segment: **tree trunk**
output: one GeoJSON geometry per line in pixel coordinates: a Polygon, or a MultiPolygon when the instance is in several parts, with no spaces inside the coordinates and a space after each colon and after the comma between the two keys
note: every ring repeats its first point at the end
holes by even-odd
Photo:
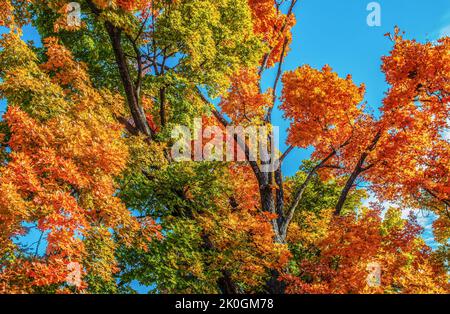
{"type": "Polygon", "coordinates": [[[266,286],[266,292],[270,294],[283,294],[285,293],[286,285],[283,281],[278,280],[280,273],[276,270],[271,270],[270,273],[270,279],[267,281],[266,286]]]}
{"type": "MultiPolygon", "coordinates": [[[[127,102],[133,118],[136,129],[149,137],[152,137],[152,131],[149,126],[143,109],[140,103],[139,96],[133,82],[128,66],[126,57],[122,47],[121,40],[122,30],[116,27],[107,20],[104,24],[111,41],[112,46],[122,83],[126,96],[127,102]]],[[[86,1],[94,14],[99,15],[101,12],[92,1],[86,1]]]]}
{"type": "Polygon", "coordinates": [[[116,28],[108,22],[105,23],[106,28],[111,40],[114,52],[120,75],[125,92],[127,100],[128,105],[130,109],[136,128],[141,132],[150,137],[152,136],[152,132],[149,126],[143,109],[141,105],[136,91],[133,85],[133,81],[129,72],[126,58],[121,45],[121,30],[116,28]]]}
{"type": "Polygon", "coordinates": [[[232,280],[229,272],[227,271],[223,271],[222,274],[223,275],[218,281],[218,285],[221,292],[223,294],[229,295],[230,294],[239,294],[239,290],[237,286],[232,280]]]}

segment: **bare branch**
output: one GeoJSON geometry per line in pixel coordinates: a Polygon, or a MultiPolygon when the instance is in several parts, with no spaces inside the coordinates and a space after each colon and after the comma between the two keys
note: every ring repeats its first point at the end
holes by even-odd
{"type": "Polygon", "coordinates": [[[304,193],[309,183],[317,171],[325,166],[326,162],[336,155],[337,152],[334,150],[328,154],[324,159],[311,170],[297,192],[294,201],[285,217],[284,218],[283,223],[281,227],[281,234],[284,240],[286,238],[287,232],[288,227],[301,200],[304,193]]]}
{"type": "Polygon", "coordinates": [[[288,40],[287,36],[284,41],[283,46],[278,64],[278,68],[276,76],[274,82],[272,92],[272,103],[268,110],[267,114],[266,115],[265,121],[270,123],[271,121],[272,112],[276,102],[277,96],[277,88],[282,72],[282,66],[284,62],[285,53],[288,41],[288,40]]]}
{"type": "MultiPolygon", "coordinates": [[[[294,8],[297,2],[297,0],[292,0],[292,1],[289,8],[287,13],[286,18],[279,32],[279,36],[281,36],[283,35],[288,24],[289,19],[291,16],[294,8]]],[[[269,50],[264,56],[262,64],[259,70],[259,76],[261,76],[263,71],[265,70],[270,55],[274,48],[274,46],[270,46],[269,49],[269,50]]]]}
{"type": "Polygon", "coordinates": [[[363,166],[370,152],[374,150],[377,144],[380,139],[382,134],[382,130],[379,130],[374,137],[369,145],[366,149],[361,155],[354,169],[346,183],[342,191],[334,212],[335,215],[340,215],[348,195],[353,186],[355,181],[361,173],[371,168],[374,164],[364,167],[363,166]]]}
{"type": "Polygon", "coordinates": [[[294,148],[294,146],[290,145],[287,150],[283,153],[279,160],[281,164],[284,160],[294,148]]]}

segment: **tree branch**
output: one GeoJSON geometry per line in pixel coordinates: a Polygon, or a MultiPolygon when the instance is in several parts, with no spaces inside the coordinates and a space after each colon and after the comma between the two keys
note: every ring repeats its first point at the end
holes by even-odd
{"type": "MultiPolygon", "coordinates": [[[[279,32],[279,35],[283,35],[287,26],[288,22],[289,19],[292,14],[295,4],[296,6],[297,0],[292,0],[292,1],[289,8],[287,13],[286,18],[279,32]]],[[[274,48],[274,46],[270,46],[269,49],[269,51],[264,55],[263,60],[263,61],[258,73],[260,77],[261,76],[263,71],[265,70],[267,62],[274,48]]]]}
{"type": "Polygon", "coordinates": [[[428,188],[424,188],[425,191],[427,192],[433,197],[439,201],[443,202],[446,206],[450,207],[450,200],[446,200],[439,197],[433,192],[429,189],[428,188]]]}
{"type": "MultiPolygon", "coordinates": [[[[263,176],[255,159],[250,153],[250,150],[244,139],[244,141],[239,140],[236,133],[234,139],[245,153],[246,159],[249,163],[258,180],[258,182],[262,182],[263,176]]],[[[224,127],[231,125],[220,112],[216,109],[214,105],[209,102],[207,98],[203,95],[199,88],[197,88],[197,93],[202,101],[211,108],[213,114],[224,127]]]]}
{"type": "Polygon", "coordinates": [[[279,160],[281,164],[284,160],[294,148],[294,146],[290,145],[287,150],[283,153],[279,160]]]}
{"type": "Polygon", "coordinates": [[[272,112],[276,102],[277,96],[277,88],[282,72],[282,66],[284,61],[285,53],[288,41],[288,40],[287,36],[284,41],[283,46],[278,64],[278,68],[276,76],[274,81],[272,93],[272,106],[270,106],[266,115],[265,121],[270,123],[271,121],[272,112]]]}
{"type": "Polygon", "coordinates": [[[337,154],[336,150],[331,151],[324,159],[309,172],[306,178],[300,187],[296,194],[294,201],[285,217],[284,217],[282,226],[281,227],[281,234],[284,240],[287,235],[287,230],[290,223],[298,206],[307,187],[314,175],[320,168],[323,168],[327,161],[331,159],[331,158],[337,154]]]}
{"type": "MultiPolygon", "coordinates": [[[[151,138],[153,133],[149,126],[143,109],[140,103],[138,94],[134,85],[128,66],[127,61],[121,42],[122,30],[114,26],[111,22],[105,21],[104,25],[110,38],[121,80],[126,94],[127,102],[137,129],[139,131],[151,138]]],[[[101,12],[91,0],[87,1],[87,2],[92,12],[98,16],[101,12]]]]}
{"type": "Polygon", "coordinates": [[[369,145],[364,152],[363,152],[354,169],[346,183],[342,191],[334,212],[336,216],[340,215],[346,200],[351,189],[355,181],[361,173],[371,168],[375,164],[372,164],[366,167],[363,167],[364,163],[370,152],[374,150],[377,144],[380,139],[382,134],[382,130],[379,130],[369,145]]]}

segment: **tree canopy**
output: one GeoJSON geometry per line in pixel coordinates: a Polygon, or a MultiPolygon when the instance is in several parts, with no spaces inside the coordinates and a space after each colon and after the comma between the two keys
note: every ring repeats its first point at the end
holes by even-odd
{"type": "Polygon", "coordinates": [[[133,293],[131,283],[136,281],[157,293],[448,293],[448,242],[450,235],[450,142],[444,135],[450,124],[450,37],[423,43],[410,39],[397,28],[385,37],[392,42],[392,50],[382,60],[382,69],[389,87],[377,116],[368,111],[364,102],[366,87],[355,83],[350,75],[341,78],[329,65],[319,69],[306,64],[290,72],[282,69],[291,45],[297,0],[81,0],[80,24],[72,25],[67,18],[69,1],[63,0],[0,0],[0,25],[9,29],[0,40],[0,98],[7,100],[7,110],[0,123],[0,293],[133,293]],[[225,130],[229,127],[266,127],[268,147],[277,140],[272,117],[274,108],[280,109],[289,125],[286,151],[272,151],[268,162],[261,153],[251,157],[252,139],[232,137],[232,142],[245,156],[245,161],[191,160],[177,163],[170,153],[175,141],[172,133],[180,124],[195,132],[195,117],[204,123],[199,132],[204,145],[212,139],[205,127],[225,130]],[[434,236],[441,246],[434,250],[424,243],[416,216],[402,217],[405,210],[432,212],[437,218],[433,225],[434,236]],[[298,148],[312,148],[310,160],[299,161],[296,175],[284,176],[281,166],[261,170],[275,160],[282,164],[288,154],[298,148]],[[35,26],[43,42],[42,48],[21,39],[23,25],[35,26]],[[381,283],[368,284],[368,265],[380,266],[381,283]],[[34,229],[41,235],[31,247],[18,240],[34,229]],[[269,69],[275,72],[272,87],[264,90],[262,81],[269,69]],[[379,202],[366,202],[370,192],[379,202]],[[383,209],[383,201],[397,204],[383,209]]]}

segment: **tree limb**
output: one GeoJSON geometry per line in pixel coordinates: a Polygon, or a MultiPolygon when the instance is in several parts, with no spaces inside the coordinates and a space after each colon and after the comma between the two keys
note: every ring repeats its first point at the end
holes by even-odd
{"type": "Polygon", "coordinates": [[[355,181],[361,173],[371,168],[375,164],[372,164],[366,167],[363,167],[364,163],[370,152],[374,150],[377,144],[380,139],[382,134],[382,130],[379,130],[374,137],[370,144],[362,154],[359,159],[354,169],[346,183],[342,191],[334,212],[336,216],[340,215],[348,195],[355,181]]]}

